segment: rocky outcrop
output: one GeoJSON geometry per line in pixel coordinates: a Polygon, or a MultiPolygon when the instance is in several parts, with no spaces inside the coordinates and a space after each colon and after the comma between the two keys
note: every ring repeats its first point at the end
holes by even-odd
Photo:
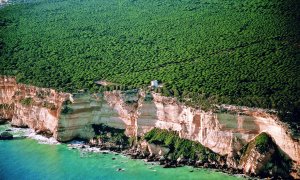
{"type": "Polygon", "coordinates": [[[49,134],[56,134],[57,125],[63,103],[65,101],[71,98],[70,94],[56,92],[55,90],[44,88],[40,88],[17,83],[15,78],[2,76],[0,78],[0,106],[1,104],[0,118],[10,121],[12,125],[20,127],[29,127],[39,132],[43,132],[49,134]]]}
{"type": "Polygon", "coordinates": [[[0,135],[0,140],[12,140],[13,139],[13,135],[8,132],[4,131],[6,132],[2,132],[0,135]]]}
{"type": "Polygon", "coordinates": [[[239,164],[239,168],[243,169],[243,173],[251,175],[253,174],[262,177],[272,175],[278,177],[287,178],[289,177],[290,161],[285,158],[283,154],[281,154],[276,145],[273,141],[271,137],[266,133],[262,133],[256,137],[247,144],[244,148],[240,160],[239,164]]]}
{"type": "Polygon", "coordinates": [[[169,148],[160,146],[152,143],[147,143],[148,152],[150,153],[150,156],[164,156],[168,154],[170,150],[169,148]]]}
{"type": "Polygon", "coordinates": [[[97,125],[92,125],[93,129],[94,129],[95,135],[92,139],[89,140],[89,145],[91,146],[95,146],[101,149],[102,150],[106,150],[117,151],[119,152],[125,149],[128,149],[130,144],[129,138],[124,134],[125,130],[123,129],[119,129],[111,127],[101,124],[97,125]]]}

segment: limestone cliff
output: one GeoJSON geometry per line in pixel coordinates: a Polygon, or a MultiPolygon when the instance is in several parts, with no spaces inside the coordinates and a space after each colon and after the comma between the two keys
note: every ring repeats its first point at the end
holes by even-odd
{"type": "Polygon", "coordinates": [[[17,87],[16,81],[14,78],[6,77],[2,76],[4,77],[0,77],[0,119],[8,120],[13,118],[13,107],[14,106],[13,101],[13,97],[16,91],[17,87]]]}
{"type": "Polygon", "coordinates": [[[140,110],[143,105],[145,94],[144,92],[133,91],[125,93],[122,93],[118,91],[113,91],[115,92],[105,92],[104,95],[105,99],[112,108],[118,112],[119,116],[126,126],[126,134],[129,136],[137,136],[138,134],[138,127],[139,129],[138,122],[141,114],[140,110]]]}
{"type": "Polygon", "coordinates": [[[296,162],[300,164],[300,143],[298,139],[294,139],[288,132],[284,125],[279,121],[278,117],[269,113],[265,110],[260,109],[242,108],[231,106],[226,106],[224,105],[219,108],[223,111],[226,110],[226,113],[216,112],[206,112],[201,110],[188,107],[171,98],[163,97],[157,94],[153,94],[154,100],[153,100],[157,108],[157,115],[158,121],[155,126],[166,129],[170,128],[179,131],[181,137],[197,141],[216,152],[220,154],[228,154],[232,151],[240,150],[244,144],[245,144],[262,132],[266,132],[272,136],[278,146],[296,162]]]}
{"type": "Polygon", "coordinates": [[[59,120],[58,125],[57,134],[56,138],[60,141],[69,141],[75,138],[90,139],[94,137],[95,133],[92,127],[92,125],[102,124],[106,124],[113,127],[125,129],[126,125],[122,122],[121,118],[117,112],[103,99],[103,94],[93,94],[91,95],[82,93],[78,93],[73,95],[74,101],[72,104],[66,105],[70,108],[70,112],[62,113],[59,120]]]}
{"type": "Polygon", "coordinates": [[[55,135],[59,117],[61,109],[63,102],[70,98],[70,94],[56,92],[55,90],[44,88],[40,88],[17,83],[15,78],[2,76],[0,78],[0,103],[1,105],[0,118],[11,122],[11,124],[16,126],[23,127],[29,127],[37,131],[55,135]]]}
{"type": "MultiPolygon", "coordinates": [[[[231,155],[238,153],[239,150],[262,132],[268,133],[279,147],[287,156],[293,160],[295,166],[300,166],[300,144],[299,139],[293,138],[288,131],[284,124],[280,122],[278,117],[273,113],[266,110],[225,105],[219,106],[217,111],[211,111],[207,112],[200,109],[191,108],[179,102],[175,98],[165,97],[158,94],[152,93],[152,100],[140,103],[139,108],[131,108],[130,113],[135,115],[137,119],[137,131],[140,132],[140,135],[154,127],[173,130],[179,132],[180,137],[199,142],[205,146],[222,155],[228,155],[229,159],[235,157],[231,155]]],[[[142,95],[139,100],[137,94],[120,95],[120,92],[106,93],[108,103],[118,112],[121,118],[125,123],[130,122],[131,116],[127,115],[129,104],[124,99],[131,97],[135,97],[135,102],[141,101],[146,98],[142,95]]],[[[234,164],[227,165],[237,167],[238,163],[234,164]]],[[[232,159],[227,162],[234,162],[232,159]]]]}
{"type": "Polygon", "coordinates": [[[90,139],[94,137],[95,133],[92,126],[99,124],[106,124],[113,127],[125,129],[127,135],[132,137],[141,136],[153,128],[167,129],[179,132],[179,137],[195,141],[197,141],[219,154],[223,155],[227,155],[227,164],[232,167],[239,167],[239,162],[235,158],[242,148],[254,139],[255,137],[264,132],[268,133],[281,151],[293,161],[294,166],[300,166],[300,144],[299,139],[292,137],[285,126],[275,114],[266,110],[232,106],[226,105],[218,106],[216,111],[206,111],[186,106],[178,101],[174,98],[164,97],[159,94],[153,93],[146,93],[143,91],[129,91],[125,92],[115,91],[96,94],[74,94],[74,100],[70,94],[64,93],[60,93],[54,90],[44,88],[40,88],[17,83],[15,78],[0,76],[0,119],[8,121],[17,126],[27,126],[36,130],[51,134],[60,141],[67,141],[77,138],[90,139]],[[69,100],[74,101],[72,104],[64,103],[69,100]]]}

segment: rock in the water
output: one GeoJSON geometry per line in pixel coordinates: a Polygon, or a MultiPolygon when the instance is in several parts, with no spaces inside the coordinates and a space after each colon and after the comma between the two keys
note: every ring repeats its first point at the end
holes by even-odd
{"type": "Polygon", "coordinates": [[[121,168],[119,168],[115,171],[125,171],[125,169],[121,168]]]}
{"type": "Polygon", "coordinates": [[[9,140],[13,139],[13,135],[8,132],[2,132],[0,135],[0,140],[9,140]]]}

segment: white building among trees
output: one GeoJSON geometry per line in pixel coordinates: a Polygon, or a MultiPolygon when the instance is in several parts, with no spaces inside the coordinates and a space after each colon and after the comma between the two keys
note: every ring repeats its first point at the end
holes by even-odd
{"type": "Polygon", "coordinates": [[[158,86],[158,81],[156,80],[152,80],[151,83],[151,87],[157,88],[158,86]]]}

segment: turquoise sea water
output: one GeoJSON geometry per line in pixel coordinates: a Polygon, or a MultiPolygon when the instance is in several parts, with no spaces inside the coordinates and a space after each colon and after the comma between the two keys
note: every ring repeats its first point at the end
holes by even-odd
{"type": "Polygon", "coordinates": [[[0,141],[0,179],[4,180],[9,179],[15,180],[20,179],[47,179],[51,180],[58,179],[106,179],[156,179],[154,180],[161,179],[197,179],[206,180],[220,179],[225,180],[234,179],[238,179],[238,177],[231,176],[226,174],[205,169],[197,169],[190,167],[186,167],[171,169],[165,169],[158,165],[146,163],[142,160],[133,160],[122,155],[95,153],[84,153],[77,149],[71,149],[65,144],[54,145],[44,144],[39,144],[37,140],[27,138],[25,139],[19,139],[8,141],[0,141]],[[117,171],[118,167],[124,169],[124,171],[117,171]]]}

